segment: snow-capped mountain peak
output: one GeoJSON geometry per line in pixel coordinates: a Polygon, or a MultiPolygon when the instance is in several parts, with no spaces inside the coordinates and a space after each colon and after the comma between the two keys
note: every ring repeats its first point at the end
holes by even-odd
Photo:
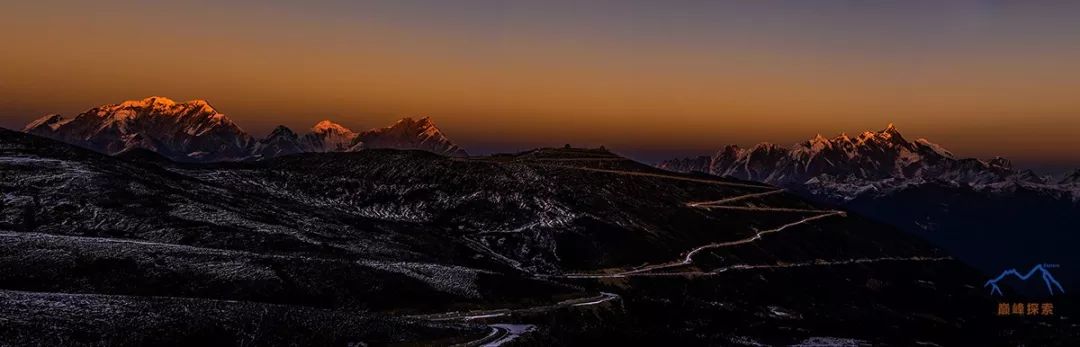
{"type": "Polygon", "coordinates": [[[193,136],[200,136],[219,128],[233,128],[240,130],[229,118],[212,107],[207,101],[198,99],[185,102],[176,102],[168,98],[158,96],[154,96],[139,100],[130,100],[118,104],[102,106],[91,110],[93,114],[103,119],[103,126],[115,126],[121,128],[138,128],[142,126],[134,123],[169,123],[182,124],[184,132],[193,136]]]}
{"type": "Polygon", "coordinates": [[[875,182],[885,180],[895,182],[933,180],[944,180],[963,183],[980,184],[1009,181],[1040,183],[1045,181],[1032,173],[1015,171],[1007,159],[997,158],[987,161],[956,159],[951,152],[925,139],[908,142],[893,123],[879,131],[867,131],[853,139],[844,134],[829,139],[819,134],[809,140],[784,148],[766,143],[757,144],[747,151],[734,146],[726,146],[708,160],[688,159],[661,163],[659,167],[681,171],[697,171],[786,186],[841,181],[854,186],[861,186],[851,182],[875,182]]]}
{"type": "Polygon", "coordinates": [[[814,148],[819,150],[828,147],[832,147],[832,142],[828,139],[823,136],[819,133],[814,138],[809,141],[809,144],[814,148]]]}
{"type": "Polygon", "coordinates": [[[304,148],[308,151],[315,152],[336,152],[345,151],[356,144],[357,133],[348,128],[329,120],[324,120],[315,124],[311,129],[311,133],[304,136],[303,143],[304,148]]]}
{"type": "Polygon", "coordinates": [[[875,146],[902,147],[910,147],[910,143],[906,141],[897,129],[894,124],[890,123],[886,128],[877,132],[869,131],[863,132],[856,140],[856,144],[864,146],[875,146]]]}
{"type": "Polygon", "coordinates": [[[247,155],[252,139],[226,116],[218,112],[205,100],[177,102],[165,97],[154,96],[138,100],[132,100],[93,108],[71,119],[66,119],[58,115],[52,115],[36,120],[24,128],[25,132],[56,139],[110,154],[115,154],[134,148],[143,148],[153,150],[175,160],[221,160],[241,158],[247,155]]]}
{"type": "Polygon", "coordinates": [[[447,155],[465,155],[464,151],[455,145],[438,129],[429,117],[419,119],[407,118],[400,119],[390,126],[357,133],[346,127],[329,120],[320,121],[311,127],[310,133],[304,135],[297,140],[295,136],[285,136],[292,131],[280,126],[264,140],[260,140],[253,154],[254,157],[266,158],[298,152],[332,152],[357,151],[373,148],[416,149],[447,155]]]}
{"type": "Polygon", "coordinates": [[[311,132],[316,134],[333,133],[346,135],[349,134],[355,134],[352,130],[332,121],[328,120],[322,120],[314,125],[311,129],[311,132]]]}
{"type": "Polygon", "coordinates": [[[352,151],[370,148],[418,149],[451,156],[466,156],[466,152],[447,138],[429,117],[400,119],[390,126],[359,133],[330,120],[322,120],[310,128],[310,132],[301,136],[284,126],[278,126],[265,137],[256,141],[225,115],[217,111],[208,101],[199,99],[183,102],[160,96],[151,97],[95,107],[72,118],[66,118],[58,114],[46,115],[31,122],[23,128],[24,132],[51,138],[113,155],[137,149],[149,150],[176,161],[209,161],[258,159],[303,152],[335,152],[352,151]]]}
{"type": "Polygon", "coordinates": [[[156,96],[152,96],[139,100],[133,100],[125,101],[117,105],[121,107],[143,107],[154,106],[165,107],[172,106],[176,105],[176,102],[166,97],[156,96]]]}
{"type": "MultiPolygon", "coordinates": [[[[177,102],[165,97],[153,96],[138,100],[131,100],[112,105],[108,105],[97,108],[97,115],[102,116],[107,116],[112,115],[120,110],[153,110],[164,116],[175,116],[179,117],[195,115],[201,115],[216,119],[226,119],[223,114],[218,112],[205,100],[197,99],[185,102],[177,102]]],[[[131,116],[136,114],[131,113],[127,113],[119,116],[131,116]]]]}
{"type": "Polygon", "coordinates": [[[424,117],[417,120],[410,117],[406,117],[387,127],[365,131],[358,136],[359,142],[352,150],[356,150],[358,146],[365,148],[419,149],[450,156],[467,156],[466,152],[451,141],[443,134],[429,117],[424,117]]]}

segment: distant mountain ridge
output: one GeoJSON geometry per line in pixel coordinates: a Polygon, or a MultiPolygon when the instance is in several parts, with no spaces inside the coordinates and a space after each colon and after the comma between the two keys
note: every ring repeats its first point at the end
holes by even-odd
{"type": "MultiPolygon", "coordinates": [[[[428,116],[420,119],[404,118],[387,127],[366,131],[357,135],[357,144],[367,148],[407,148],[420,149],[439,154],[456,157],[464,157],[468,154],[461,148],[450,141],[435,125],[428,116]]],[[[362,149],[354,146],[349,150],[357,150],[362,149]]]]}
{"type": "Polygon", "coordinates": [[[109,154],[118,154],[137,149],[150,150],[175,161],[211,161],[254,160],[305,152],[333,152],[356,151],[368,148],[416,149],[451,156],[467,156],[466,152],[450,140],[426,117],[419,120],[405,118],[390,126],[358,133],[327,119],[314,125],[307,134],[301,135],[284,126],[278,126],[265,138],[255,139],[204,100],[177,102],[164,97],[155,96],[142,99],[97,107],[69,119],[57,114],[47,115],[28,124],[22,131],[32,134],[51,138],[109,154]]]}
{"type": "Polygon", "coordinates": [[[726,176],[790,187],[800,187],[828,191],[841,200],[850,199],[867,190],[877,190],[885,186],[892,186],[929,181],[939,181],[973,185],[986,185],[1013,182],[1042,185],[1051,181],[1029,170],[1016,170],[1008,159],[998,157],[985,161],[969,158],[958,158],[951,152],[936,144],[921,138],[914,141],[908,140],[890,123],[885,129],[878,131],[867,131],[854,138],[842,134],[830,139],[821,135],[786,148],[768,143],[761,143],[750,148],[743,148],[733,145],[726,146],[710,156],[669,160],[658,164],[659,168],[680,172],[701,172],[721,176],[726,176]]]}
{"type": "Polygon", "coordinates": [[[59,140],[109,154],[115,154],[139,148],[154,151],[175,160],[204,161],[224,160],[246,157],[253,139],[238,126],[204,100],[197,100],[181,103],[162,97],[150,97],[142,100],[128,101],[117,104],[96,107],[69,119],[57,114],[45,116],[28,124],[22,131],[59,140]]]}

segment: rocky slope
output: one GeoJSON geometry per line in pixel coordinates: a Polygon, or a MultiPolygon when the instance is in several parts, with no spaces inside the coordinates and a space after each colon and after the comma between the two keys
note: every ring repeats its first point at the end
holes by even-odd
{"type": "Polygon", "coordinates": [[[284,126],[278,126],[265,138],[258,140],[254,145],[252,149],[251,156],[257,158],[270,158],[285,155],[300,153],[309,151],[309,147],[303,145],[298,135],[290,129],[284,126]]]}
{"type": "Polygon", "coordinates": [[[477,322],[534,325],[533,340],[545,344],[574,344],[583,342],[713,344],[792,344],[821,337],[892,344],[1029,341],[1025,324],[1001,328],[979,283],[982,277],[916,238],[868,220],[807,201],[767,185],[700,175],[671,174],[600,150],[544,149],[509,155],[464,159],[417,151],[373,149],[352,153],[303,153],[259,161],[212,163],[169,163],[145,150],[114,158],[28,134],[0,130],[0,300],[5,302],[3,336],[19,336],[18,342],[87,340],[108,342],[127,331],[115,344],[175,342],[290,344],[318,335],[320,342],[450,344],[480,338],[487,332],[477,322]],[[433,322],[429,317],[468,317],[466,311],[489,312],[465,322],[433,322]],[[1009,332],[987,338],[955,338],[988,330],[1009,332]],[[105,324],[88,324],[86,320],[107,315],[118,318],[105,324]],[[617,301],[560,301],[597,295],[617,301]],[[145,333],[131,333],[135,321],[153,328],[145,333]],[[196,323],[212,312],[214,324],[196,323]],[[42,316],[42,307],[65,307],[42,316]],[[34,336],[47,326],[51,335],[34,336]]]}
{"type": "Polygon", "coordinates": [[[1078,169],[1063,177],[1058,183],[1059,185],[1068,186],[1080,186],[1080,169],[1078,169]]]}
{"type": "MultiPolygon", "coordinates": [[[[0,340],[33,344],[61,343],[90,336],[105,344],[137,345],[194,341],[216,344],[288,344],[317,341],[333,344],[362,341],[379,344],[405,340],[463,342],[470,336],[487,334],[481,327],[416,322],[388,316],[386,312],[406,313],[448,309],[462,305],[505,304],[547,300],[576,290],[544,280],[526,278],[501,263],[487,259],[468,242],[430,231],[422,226],[325,209],[299,199],[285,199],[238,190],[235,183],[206,181],[164,168],[183,166],[143,150],[140,155],[112,157],[36,136],[0,129],[0,270],[0,297],[6,322],[0,340]],[[84,316],[119,314],[107,324],[88,324],[84,316]],[[210,314],[219,324],[177,324],[210,314]],[[155,327],[151,330],[121,332],[137,322],[155,327]],[[47,328],[59,335],[42,336],[32,333],[47,328]],[[244,339],[245,329],[267,329],[244,339]],[[67,310],[44,309],[64,304],[67,310]],[[339,330],[341,325],[356,323],[355,327],[339,330]],[[265,320],[262,328],[250,319],[265,320]]],[[[215,174],[229,176],[227,169],[215,174]]]]}

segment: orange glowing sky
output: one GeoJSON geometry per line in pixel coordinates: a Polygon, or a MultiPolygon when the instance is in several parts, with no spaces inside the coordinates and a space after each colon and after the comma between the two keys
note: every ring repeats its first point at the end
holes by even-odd
{"type": "Polygon", "coordinates": [[[5,5],[0,17],[0,125],[14,129],[47,112],[73,115],[97,105],[160,94],[177,100],[206,99],[257,137],[279,123],[301,130],[326,117],[358,130],[385,125],[402,116],[431,116],[452,139],[474,152],[518,150],[538,145],[604,145],[643,159],[711,152],[723,144],[794,143],[815,135],[878,129],[893,121],[907,137],[926,137],[964,156],[1003,155],[1031,165],[1080,165],[1080,2],[933,1],[727,1],[545,1],[310,1],[302,5],[276,1],[204,2],[40,1],[5,5]]]}

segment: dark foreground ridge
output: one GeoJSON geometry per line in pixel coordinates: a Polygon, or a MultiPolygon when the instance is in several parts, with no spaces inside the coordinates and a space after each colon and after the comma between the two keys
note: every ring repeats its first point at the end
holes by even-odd
{"type": "Polygon", "coordinates": [[[900,345],[1043,344],[1069,337],[1067,321],[1004,321],[993,316],[994,303],[981,286],[985,278],[917,238],[851,214],[815,204],[768,185],[704,175],[672,173],[642,165],[600,149],[548,149],[479,158],[452,158],[419,151],[367,150],[351,153],[301,153],[255,162],[203,164],[176,163],[144,151],[113,157],[27,134],[0,129],[0,188],[3,194],[0,224],[0,335],[3,344],[225,345],[464,344],[578,345],[605,344],[774,345],[825,341],[900,345]]]}

